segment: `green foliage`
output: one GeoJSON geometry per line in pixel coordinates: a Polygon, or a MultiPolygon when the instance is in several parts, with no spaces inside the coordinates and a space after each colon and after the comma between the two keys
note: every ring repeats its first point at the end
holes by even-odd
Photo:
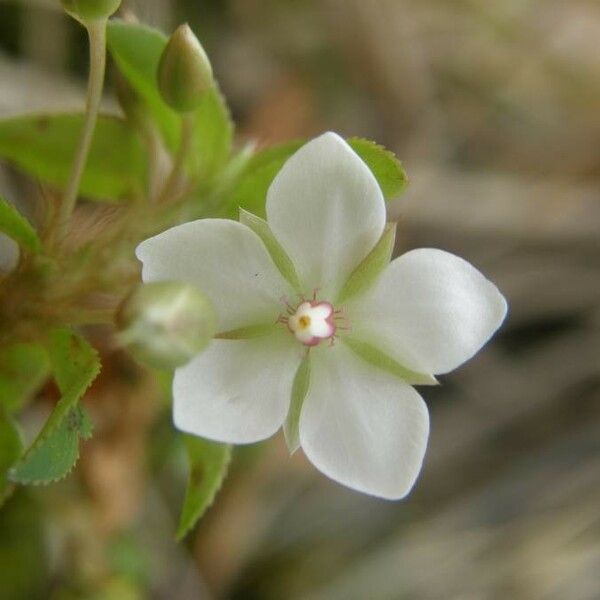
{"type": "Polygon", "coordinates": [[[43,524],[41,507],[35,502],[29,490],[21,489],[15,493],[0,511],[0,597],[4,600],[40,600],[48,598],[48,547],[43,524]]]}
{"type": "Polygon", "coordinates": [[[35,230],[31,225],[16,209],[16,208],[1,198],[0,199],[0,232],[4,233],[14,240],[22,247],[34,253],[39,251],[41,247],[41,243],[35,230]]]}
{"type": "MultiPolygon", "coordinates": [[[[257,152],[248,162],[238,181],[230,201],[231,215],[240,207],[260,217],[265,217],[265,205],[268,188],[286,161],[303,145],[304,141],[292,141],[257,152]]],[[[371,169],[379,184],[386,200],[394,199],[406,188],[407,179],[401,164],[394,154],[373,142],[358,138],[351,138],[347,142],[371,169]]]]}
{"type": "Polygon", "coordinates": [[[406,188],[408,180],[404,170],[400,162],[393,153],[382,146],[372,141],[355,137],[348,139],[348,142],[354,150],[370,168],[379,184],[386,200],[392,200],[399,196],[406,188]]]}
{"type": "Polygon", "coordinates": [[[371,251],[352,273],[346,282],[340,293],[337,301],[341,303],[367,290],[372,286],[383,270],[390,262],[395,243],[396,223],[390,223],[386,227],[379,241],[371,251]]]}
{"type": "Polygon", "coordinates": [[[283,249],[272,233],[266,221],[240,208],[240,222],[247,226],[251,229],[261,238],[271,257],[281,273],[297,292],[301,293],[301,284],[292,261],[283,249]]]}
{"type": "Polygon", "coordinates": [[[50,365],[45,349],[38,343],[20,343],[0,349],[0,402],[7,411],[13,412],[21,408],[32,396],[42,384],[49,374],[50,365]]]}
{"type": "Polygon", "coordinates": [[[83,408],[76,405],[40,442],[36,442],[23,458],[10,473],[10,479],[16,483],[37,485],[50,483],[60,480],[70,473],[79,458],[79,438],[87,439],[91,437],[92,427],[90,420],[83,408]]]}
{"type": "MultiPolygon", "coordinates": [[[[175,151],[179,143],[181,124],[181,117],[164,102],[158,89],[157,75],[160,59],[167,42],[166,36],[157,30],[146,26],[125,22],[117,19],[109,22],[107,37],[108,47],[120,71],[144,104],[152,119],[160,131],[167,146],[171,152],[175,151]]],[[[213,87],[203,97],[198,108],[194,111],[195,115],[194,140],[191,166],[200,176],[210,176],[216,174],[225,164],[231,152],[233,128],[225,102],[217,88],[213,87]]]]}
{"type": "Polygon", "coordinates": [[[344,336],[341,341],[364,360],[370,364],[383,370],[395,376],[412,385],[438,385],[437,379],[432,375],[415,372],[403,366],[385,353],[368,343],[351,336],[344,336]]]}
{"type": "Polygon", "coordinates": [[[260,217],[265,217],[265,205],[268,188],[289,157],[303,145],[304,141],[293,141],[280,145],[274,146],[258,152],[249,160],[235,188],[230,203],[233,213],[237,213],[238,207],[260,217]]]}
{"type": "Polygon", "coordinates": [[[91,424],[86,414],[77,403],[99,372],[100,364],[96,352],[84,339],[68,330],[60,329],[52,332],[49,337],[48,350],[54,375],[62,396],[38,436],[22,458],[11,471],[10,478],[14,482],[26,484],[44,484],[61,479],[71,471],[79,456],[79,437],[86,439],[91,436],[91,424]]]}
{"type": "Polygon", "coordinates": [[[110,541],[107,554],[107,559],[113,572],[119,576],[127,578],[129,581],[141,584],[146,584],[152,571],[152,563],[149,551],[143,540],[139,539],[140,536],[136,536],[130,531],[120,533],[110,541]]]}
{"type": "MultiPolygon", "coordinates": [[[[62,188],[66,185],[70,173],[74,152],[78,142],[84,118],[82,113],[64,113],[60,114],[36,114],[0,120],[0,157],[5,158],[27,173],[46,183],[62,188]]],[[[136,133],[123,119],[110,116],[100,116],[96,127],[90,152],[81,183],[81,193],[92,198],[108,201],[116,201],[142,191],[146,175],[146,161],[143,149],[136,133]]]]}
{"type": "Polygon", "coordinates": [[[284,432],[286,443],[291,454],[300,447],[299,430],[299,424],[302,406],[310,385],[310,355],[307,353],[299,367],[293,383],[290,407],[284,426],[284,432]]]}
{"type": "Polygon", "coordinates": [[[227,444],[218,443],[192,436],[186,435],[185,440],[188,457],[190,465],[190,470],[185,498],[177,533],[177,538],[182,539],[196,523],[210,506],[220,488],[227,473],[232,453],[232,447],[227,444]]]}
{"type": "Polygon", "coordinates": [[[0,507],[8,492],[9,483],[6,479],[6,475],[11,466],[17,461],[21,454],[23,448],[21,438],[16,424],[5,409],[0,406],[0,507]]]}

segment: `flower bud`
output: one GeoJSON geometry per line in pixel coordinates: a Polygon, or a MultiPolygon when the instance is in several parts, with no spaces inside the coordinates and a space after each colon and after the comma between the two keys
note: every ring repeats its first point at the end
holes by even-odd
{"type": "Polygon", "coordinates": [[[216,315],[210,302],[198,289],[191,285],[178,282],[151,282],[139,286],[123,301],[117,315],[117,321],[120,331],[120,339],[140,361],[154,367],[170,369],[183,365],[203,350],[208,344],[214,335],[216,327],[216,315]]]}
{"type": "Polygon", "coordinates": [[[118,10],[122,0],[61,0],[64,10],[76,19],[82,22],[87,22],[109,17],[118,10]]]}
{"type": "Polygon", "coordinates": [[[158,69],[158,86],[164,101],[175,110],[181,113],[190,112],[199,106],[205,94],[213,84],[212,69],[208,58],[203,48],[195,35],[187,24],[183,24],[172,34],[162,54],[158,69]]]}

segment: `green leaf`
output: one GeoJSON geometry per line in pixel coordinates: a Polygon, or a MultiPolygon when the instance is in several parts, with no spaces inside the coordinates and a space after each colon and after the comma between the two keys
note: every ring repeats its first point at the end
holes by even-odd
{"type": "Polygon", "coordinates": [[[254,231],[262,240],[273,261],[283,276],[299,294],[301,291],[301,284],[292,261],[276,239],[270,229],[266,221],[243,209],[240,209],[240,222],[254,231]]]}
{"type": "Polygon", "coordinates": [[[49,335],[48,351],[54,375],[62,396],[35,440],[23,457],[10,473],[10,479],[15,482],[30,484],[43,484],[58,480],[66,476],[74,466],[79,456],[79,437],[86,439],[91,435],[91,424],[86,414],[77,403],[100,371],[100,363],[96,352],[83,338],[68,330],[58,328],[49,335]]]}
{"type": "Polygon", "coordinates": [[[48,376],[50,368],[48,357],[45,350],[39,343],[21,343],[0,349],[0,405],[10,412],[18,410],[36,393],[48,376]]]}
{"type": "MultiPolygon", "coordinates": [[[[0,120],[0,156],[15,164],[22,170],[46,183],[62,188],[66,185],[70,172],[73,157],[83,124],[83,113],[65,113],[61,114],[35,114],[0,120]]],[[[136,133],[123,119],[110,116],[99,116],[89,156],[81,183],[81,193],[88,197],[110,201],[115,201],[142,191],[146,174],[146,161],[143,149],[136,133]]]]}
{"type": "MultiPolygon", "coordinates": [[[[157,73],[159,61],[168,38],[158,30],[140,24],[128,23],[118,19],[109,21],[107,33],[108,47],[120,71],[145,104],[149,112],[160,131],[169,150],[174,153],[179,144],[181,124],[181,117],[162,100],[157,83],[157,73]]],[[[191,152],[194,171],[204,176],[212,175],[225,165],[231,151],[233,128],[228,109],[216,86],[206,94],[200,106],[195,112],[194,150],[191,152]]]]}
{"type": "Polygon", "coordinates": [[[4,233],[15,241],[24,248],[35,253],[39,252],[41,247],[41,243],[35,230],[26,218],[21,215],[13,205],[0,198],[0,232],[4,233]]]}
{"type": "MultiPolygon", "coordinates": [[[[297,140],[268,148],[256,153],[248,163],[235,188],[230,201],[232,209],[242,208],[260,217],[264,217],[267,192],[272,182],[285,163],[305,142],[301,140],[297,140]]],[[[373,142],[358,138],[349,138],[348,143],[363,160],[372,171],[380,186],[386,201],[398,196],[406,188],[407,179],[401,164],[394,154],[373,142]]]]}
{"type": "Polygon", "coordinates": [[[372,345],[368,343],[350,336],[345,336],[340,339],[345,344],[360,357],[368,363],[385,371],[395,376],[412,385],[438,385],[438,381],[433,375],[420,373],[411,370],[401,365],[392,358],[372,345]]]}
{"type": "Polygon", "coordinates": [[[290,407],[284,426],[284,432],[286,443],[291,454],[300,447],[299,430],[299,424],[302,406],[305,398],[308,392],[310,381],[310,354],[307,352],[297,371],[293,384],[290,407]]]}
{"type": "Polygon", "coordinates": [[[337,301],[339,303],[345,302],[352,297],[358,295],[371,287],[384,269],[390,262],[395,243],[396,223],[388,223],[380,239],[371,251],[356,268],[351,274],[340,292],[337,301]]]}
{"type": "Polygon", "coordinates": [[[9,483],[6,478],[6,474],[10,468],[19,458],[23,450],[23,446],[20,434],[16,424],[5,409],[0,406],[0,506],[9,494],[9,483]]]}
{"type": "Polygon", "coordinates": [[[347,140],[349,144],[368,166],[373,173],[381,188],[385,199],[390,200],[394,199],[400,195],[406,188],[408,180],[401,163],[392,152],[374,142],[368,140],[354,137],[347,140]]]}
{"type": "Polygon", "coordinates": [[[17,460],[20,457],[23,447],[20,435],[15,422],[5,410],[0,407],[0,477],[4,475],[8,470],[17,460]]]}
{"type": "Polygon", "coordinates": [[[116,18],[108,22],[107,35],[107,42],[108,48],[117,66],[124,77],[145,103],[156,124],[159,128],[169,148],[175,150],[178,144],[180,121],[180,116],[163,102],[157,86],[157,74],[158,66],[162,52],[167,42],[166,36],[161,32],[150,27],[134,23],[129,23],[116,18]]]}
{"type": "Polygon", "coordinates": [[[70,473],[79,458],[79,438],[87,439],[91,436],[92,426],[89,417],[81,406],[75,406],[68,413],[44,438],[43,443],[35,443],[32,447],[10,473],[10,480],[16,483],[35,485],[47,484],[60,480],[70,473]]]}
{"type": "Polygon", "coordinates": [[[267,192],[273,180],[289,157],[303,145],[304,141],[293,141],[284,144],[271,147],[256,153],[249,161],[235,188],[230,203],[236,212],[239,207],[260,217],[265,218],[265,205],[267,192]]]}
{"type": "Polygon", "coordinates": [[[177,538],[182,539],[191,529],[210,506],[220,488],[227,473],[232,454],[232,445],[218,443],[192,436],[184,435],[190,466],[190,471],[185,498],[177,533],[177,538]]]}

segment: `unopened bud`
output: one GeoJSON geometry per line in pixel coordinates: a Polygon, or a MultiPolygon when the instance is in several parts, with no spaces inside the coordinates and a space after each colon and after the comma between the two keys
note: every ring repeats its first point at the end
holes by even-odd
{"type": "Polygon", "coordinates": [[[158,84],[163,100],[176,111],[182,113],[190,112],[199,106],[205,94],[213,84],[212,69],[208,58],[203,48],[195,35],[187,24],[182,24],[171,36],[162,54],[158,69],[158,84]]]}
{"type": "Polygon", "coordinates": [[[170,369],[183,365],[203,350],[215,334],[216,316],[210,301],[193,285],[177,282],[153,282],[140,285],[124,300],[117,314],[117,321],[120,331],[120,339],[140,361],[154,367],[170,369]]]}
{"type": "Polygon", "coordinates": [[[118,10],[122,0],[61,0],[64,10],[76,19],[82,22],[87,22],[109,17],[118,10]]]}

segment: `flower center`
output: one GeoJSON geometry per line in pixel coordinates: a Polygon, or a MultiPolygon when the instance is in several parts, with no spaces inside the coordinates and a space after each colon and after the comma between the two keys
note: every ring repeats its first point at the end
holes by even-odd
{"type": "Polygon", "coordinates": [[[311,317],[307,315],[303,315],[298,318],[298,328],[301,329],[305,329],[310,326],[311,322],[311,317]]]}
{"type": "Polygon", "coordinates": [[[283,299],[287,308],[287,315],[280,315],[277,322],[285,324],[290,332],[303,344],[307,346],[315,346],[325,339],[330,339],[332,343],[338,328],[335,320],[341,317],[332,304],[326,301],[316,301],[316,293],[311,301],[304,299],[295,307],[283,299]]]}

